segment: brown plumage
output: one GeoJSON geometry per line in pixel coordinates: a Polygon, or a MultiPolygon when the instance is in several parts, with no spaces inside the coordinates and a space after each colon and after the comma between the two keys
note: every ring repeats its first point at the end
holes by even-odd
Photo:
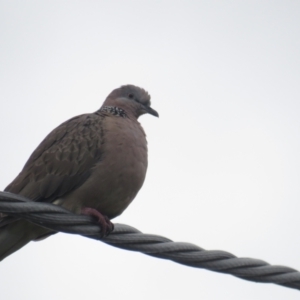
{"type": "MultiPolygon", "coordinates": [[[[144,132],[137,119],[140,115],[147,113],[158,116],[157,112],[150,107],[150,96],[144,89],[131,85],[127,85],[113,91],[106,99],[102,107],[94,113],[77,116],[61,124],[48,135],[31,155],[23,169],[13,182],[6,187],[5,191],[22,195],[35,201],[50,202],[64,207],[78,214],[85,213],[98,216],[102,226],[109,225],[104,223],[101,216],[111,219],[121,214],[135,197],[143,184],[147,168],[147,144],[144,132]]],[[[29,242],[51,234],[49,230],[30,223],[24,220],[16,221],[9,217],[5,216],[0,219],[0,261],[29,242]]],[[[106,228],[108,231],[112,228],[106,228]]]]}

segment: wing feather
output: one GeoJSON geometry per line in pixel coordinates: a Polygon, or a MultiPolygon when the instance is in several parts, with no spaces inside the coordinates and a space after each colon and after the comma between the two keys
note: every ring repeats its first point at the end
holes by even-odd
{"type": "Polygon", "coordinates": [[[75,117],[65,122],[55,129],[46,137],[32,154],[26,163],[23,169],[13,182],[6,187],[5,191],[23,195],[35,201],[44,201],[51,202],[58,198],[63,196],[81,185],[89,176],[91,172],[91,168],[100,160],[102,151],[103,140],[102,127],[103,115],[95,114],[87,114],[75,117]]]}

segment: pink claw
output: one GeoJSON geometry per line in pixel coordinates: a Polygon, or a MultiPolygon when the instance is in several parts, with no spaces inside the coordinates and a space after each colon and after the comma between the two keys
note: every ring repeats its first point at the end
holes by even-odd
{"type": "Polygon", "coordinates": [[[101,236],[104,237],[108,235],[113,231],[114,227],[113,223],[110,221],[108,217],[102,214],[97,210],[93,208],[85,207],[81,209],[82,214],[94,217],[96,218],[101,227],[101,236]]]}

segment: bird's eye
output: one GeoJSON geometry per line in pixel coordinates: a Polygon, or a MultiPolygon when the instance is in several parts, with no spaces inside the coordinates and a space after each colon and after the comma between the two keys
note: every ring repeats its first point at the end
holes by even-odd
{"type": "Polygon", "coordinates": [[[134,99],[134,94],[130,93],[128,96],[128,98],[133,99],[134,99]]]}

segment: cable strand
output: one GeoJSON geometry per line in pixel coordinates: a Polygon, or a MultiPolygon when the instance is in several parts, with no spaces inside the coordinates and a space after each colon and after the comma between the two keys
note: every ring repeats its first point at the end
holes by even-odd
{"type": "Polygon", "coordinates": [[[107,237],[101,238],[101,227],[92,217],[88,216],[74,214],[64,208],[48,203],[34,202],[22,196],[5,192],[0,192],[0,212],[18,219],[22,218],[41,226],[57,231],[74,234],[78,234],[86,237],[98,240],[115,247],[132,251],[140,252],[153,257],[170,260],[183,265],[189,266],[232,275],[245,280],[264,283],[272,283],[291,288],[300,290],[300,272],[289,267],[271,265],[262,260],[250,258],[239,258],[228,252],[220,250],[206,250],[191,243],[175,242],[167,238],[158,235],[148,234],[144,234],[135,228],[124,224],[116,224],[113,232],[107,237]]]}

